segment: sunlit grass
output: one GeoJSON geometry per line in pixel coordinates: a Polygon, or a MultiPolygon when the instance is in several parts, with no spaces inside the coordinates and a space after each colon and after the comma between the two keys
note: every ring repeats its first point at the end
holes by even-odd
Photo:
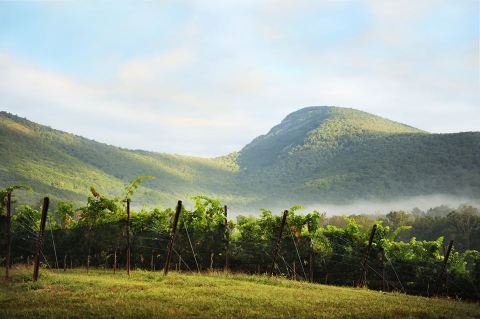
{"type": "Polygon", "coordinates": [[[88,273],[83,269],[53,272],[42,269],[40,280],[36,283],[31,282],[31,269],[19,268],[13,270],[13,279],[7,283],[2,281],[0,285],[0,318],[76,318],[132,317],[139,318],[175,318],[184,317],[207,318],[217,317],[230,318],[365,318],[480,318],[480,305],[447,299],[428,298],[350,288],[327,286],[264,276],[216,273],[197,274],[172,272],[166,277],[160,272],[133,271],[129,278],[123,270],[115,274],[101,270],[92,270],[88,273]]]}

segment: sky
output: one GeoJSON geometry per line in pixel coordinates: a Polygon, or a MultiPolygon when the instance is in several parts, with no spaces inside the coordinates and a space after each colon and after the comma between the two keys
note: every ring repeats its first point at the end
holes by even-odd
{"type": "Polygon", "coordinates": [[[331,105],[356,108],[435,133],[478,131],[480,127],[480,0],[457,0],[443,1],[417,0],[339,1],[207,0],[146,2],[138,1],[0,1],[0,109],[52,127],[113,145],[136,149],[201,156],[221,156],[240,149],[258,135],[264,134],[291,112],[306,106],[331,105]]]}

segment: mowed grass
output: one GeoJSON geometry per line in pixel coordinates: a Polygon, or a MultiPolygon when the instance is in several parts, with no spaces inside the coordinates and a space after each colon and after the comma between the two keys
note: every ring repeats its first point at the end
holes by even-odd
{"type": "Polygon", "coordinates": [[[36,283],[31,282],[31,269],[15,268],[10,282],[0,281],[0,318],[194,318],[480,318],[480,305],[455,300],[409,296],[397,293],[385,293],[363,289],[347,288],[312,284],[262,276],[216,273],[202,274],[192,274],[171,272],[166,278],[159,272],[133,271],[129,278],[124,272],[111,273],[100,270],[92,270],[87,274],[84,269],[70,270],[66,272],[41,270],[41,279],[36,283]]]}

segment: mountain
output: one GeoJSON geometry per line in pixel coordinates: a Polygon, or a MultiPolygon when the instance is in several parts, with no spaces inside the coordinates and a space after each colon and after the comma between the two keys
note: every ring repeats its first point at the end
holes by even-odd
{"type": "Polygon", "coordinates": [[[32,185],[33,191],[21,195],[39,199],[41,194],[49,194],[55,198],[77,201],[84,201],[91,185],[95,186],[100,193],[111,195],[119,195],[125,183],[139,175],[154,175],[156,179],[146,181],[136,194],[135,199],[137,203],[166,204],[174,203],[176,199],[202,193],[226,199],[222,194],[223,189],[232,184],[234,171],[224,159],[208,159],[168,154],[129,150],[108,145],[49,128],[10,114],[4,112],[0,114],[0,186],[18,183],[32,185]]]}
{"type": "Polygon", "coordinates": [[[0,112],[0,186],[17,183],[30,184],[35,191],[20,193],[27,200],[39,199],[42,194],[49,194],[55,198],[84,202],[90,186],[94,185],[103,194],[118,195],[126,182],[139,175],[154,175],[156,179],[146,181],[134,198],[138,206],[144,203],[170,206],[178,199],[198,194],[214,196],[237,208],[274,206],[301,203],[335,202],[343,203],[359,199],[392,199],[407,196],[435,194],[447,194],[476,197],[480,194],[480,132],[433,134],[354,109],[324,106],[303,108],[289,115],[266,134],[256,138],[237,153],[211,159],[124,149],[104,144],[43,126],[4,112],[0,112]]]}
{"type": "Polygon", "coordinates": [[[358,110],[335,107],[307,107],[290,114],[278,125],[274,127],[265,135],[259,136],[240,151],[239,163],[248,168],[262,168],[284,159],[286,154],[299,152],[307,150],[323,151],[338,149],[357,140],[363,140],[379,136],[406,133],[426,133],[412,127],[391,121],[358,110]]]}
{"type": "Polygon", "coordinates": [[[265,135],[257,137],[240,152],[237,161],[241,171],[240,178],[243,184],[248,184],[250,189],[255,189],[258,185],[275,193],[274,197],[308,203],[325,201],[330,202],[346,202],[358,199],[390,199],[408,196],[439,194],[447,194],[476,197],[480,194],[480,132],[448,134],[430,134],[412,127],[353,109],[334,107],[308,107],[290,114],[278,125],[273,128],[265,135]]]}

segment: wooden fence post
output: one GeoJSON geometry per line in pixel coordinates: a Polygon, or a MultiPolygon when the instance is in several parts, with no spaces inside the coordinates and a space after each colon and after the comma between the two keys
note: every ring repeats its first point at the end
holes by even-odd
{"type": "Polygon", "coordinates": [[[377,227],[375,223],[372,228],[367,248],[363,259],[362,266],[362,273],[359,281],[357,285],[357,287],[361,288],[365,285],[367,273],[367,264],[369,255],[374,237],[377,227]]]}
{"type": "Polygon", "coordinates": [[[438,283],[437,294],[438,295],[443,287],[446,287],[447,279],[447,275],[446,275],[448,260],[450,256],[451,252],[454,242],[455,241],[451,240],[447,249],[441,271],[439,277],[438,283]]]}
{"type": "Polygon", "coordinates": [[[9,272],[11,265],[11,192],[8,192],[7,195],[6,210],[7,224],[6,241],[7,239],[6,248],[6,253],[5,272],[5,279],[8,280],[9,278],[9,272]]]}
{"type": "Polygon", "coordinates": [[[168,273],[170,265],[171,259],[174,243],[176,236],[177,227],[180,213],[181,213],[182,206],[182,202],[180,199],[177,204],[176,210],[173,223],[172,230],[170,238],[167,249],[167,254],[164,269],[164,275],[165,277],[168,273]]]}
{"type": "Polygon", "coordinates": [[[42,210],[41,220],[40,223],[40,227],[36,244],[35,260],[33,278],[33,282],[36,282],[38,279],[39,270],[40,258],[40,254],[42,253],[43,245],[43,240],[44,234],[47,215],[48,210],[49,206],[49,198],[45,197],[43,201],[42,210]]]}
{"type": "Polygon", "coordinates": [[[67,266],[67,255],[64,255],[64,260],[63,264],[64,272],[66,272],[67,266]]]}
{"type": "Polygon", "coordinates": [[[130,199],[128,198],[126,199],[127,219],[127,232],[126,236],[127,240],[127,248],[126,263],[127,273],[129,277],[130,275],[131,261],[131,252],[130,233],[130,199]]]}
{"type": "Polygon", "coordinates": [[[225,205],[224,208],[225,219],[224,224],[225,230],[224,228],[225,234],[224,232],[225,240],[225,262],[224,271],[227,272],[228,272],[229,266],[229,241],[230,239],[228,225],[228,218],[227,220],[228,210],[227,205],[225,205]]]}
{"type": "Polygon", "coordinates": [[[272,259],[272,264],[270,270],[269,276],[271,277],[273,274],[275,266],[276,261],[280,247],[280,244],[283,233],[284,228],[286,221],[288,213],[288,210],[285,210],[283,216],[277,239],[276,244],[274,248],[272,259]]]}

